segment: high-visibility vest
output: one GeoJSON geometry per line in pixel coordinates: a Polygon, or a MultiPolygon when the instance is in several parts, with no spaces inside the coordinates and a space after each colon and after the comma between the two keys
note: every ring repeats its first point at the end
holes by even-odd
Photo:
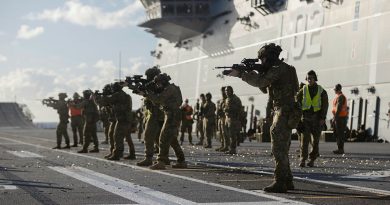
{"type": "Polygon", "coordinates": [[[311,98],[308,85],[305,85],[303,88],[303,94],[302,105],[302,109],[303,111],[308,110],[312,107],[313,107],[314,112],[321,110],[321,95],[323,91],[323,89],[320,85],[316,85],[318,86],[317,92],[313,99],[311,99],[311,98]]]}
{"type": "Polygon", "coordinates": [[[345,97],[343,98],[345,99],[340,112],[339,113],[339,117],[346,117],[348,116],[347,105],[347,100],[345,96],[341,93],[340,94],[336,94],[336,96],[333,100],[333,106],[332,111],[333,115],[335,115],[337,110],[337,106],[339,97],[341,96],[345,97]]]}
{"type": "Polygon", "coordinates": [[[82,112],[82,109],[79,109],[72,106],[69,107],[70,112],[70,116],[81,116],[82,112]]]}

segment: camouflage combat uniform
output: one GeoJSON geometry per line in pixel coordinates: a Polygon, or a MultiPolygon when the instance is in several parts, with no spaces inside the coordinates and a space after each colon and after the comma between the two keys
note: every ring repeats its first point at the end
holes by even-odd
{"type": "Polygon", "coordinates": [[[226,98],[219,100],[218,110],[217,108],[218,122],[218,128],[220,135],[221,147],[216,150],[218,151],[228,151],[230,146],[230,139],[228,133],[227,135],[226,119],[226,115],[224,111],[226,98]]]}
{"type": "Polygon", "coordinates": [[[229,153],[232,154],[236,154],[237,141],[239,134],[240,136],[241,124],[240,120],[241,114],[242,104],[240,99],[234,94],[231,96],[227,96],[227,98],[225,102],[224,111],[226,118],[225,122],[227,133],[227,134],[230,139],[229,153]]]}
{"type": "MultiPolygon", "coordinates": [[[[119,160],[119,158],[123,156],[124,148],[124,141],[125,137],[129,136],[130,128],[129,128],[131,120],[131,110],[132,106],[131,97],[123,91],[119,90],[111,95],[105,96],[102,97],[101,102],[104,105],[111,105],[112,107],[113,113],[115,117],[115,126],[113,135],[114,141],[114,146],[111,157],[106,158],[112,160],[119,160]]],[[[132,142],[131,138],[126,138],[130,144],[130,155],[135,154],[134,146],[132,142]]]]}
{"type": "Polygon", "coordinates": [[[292,177],[289,160],[288,153],[291,140],[291,135],[292,129],[288,124],[290,115],[292,115],[293,107],[295,104],[295,96],[299,86],[295,68],[283,62],[279,62],[268,70],[265,75],[262,75],[254,73],[242,73],[242,80],[246,81],[249,84],[256,87],[263,88],[268,87],[270,94],[273,98],[273,104],[274,112],[273,123],[270,130],[271,136],[272,152],[275,160],[274,183],[274,187],[281,187],[277,192],[285,192],[290,182],[292,185],[292,177]]]}
{"type": "Polygon", "coordinates": [[[207,141],[206,148],[211,148],[212,146],[212,138],[214,134],[215,126],[215,122],[216,118],[215,114],[216,110],[216,105],[210,100],[209,102],[208,100],[204,103],[202,114],[203,112],[203,129],[205,133],[207,141]]]}
{"type": "Polygon", "coordinates": [[[183,151],[180,145],[179,145],[177,137],[178,133],[178,128],[180,121],[181,115],[180,106],[182,103],[182,97],[181,92],[179,87],[173,84],[169,84],[160,94],[149,94],[147,97],[153,102],[161,105],[165,115],[164,122],[159,138],[160,140],[159,146],[160,148],[158,156],[157,161],[165,163],[165,162],[169,161],[168,155],[170,146],[172,147],[174,151],[177,158],[177,163],[184,163],[185,159],[183,151]]]}
{"type": "Polygon", "coordinates": [[[55,103],[51,105],[50,106],[54,108],[57,112],[59,115],[59,123],[57,126],[56,132],[57,142],[57,147],[55,148],[60,148],[62,141],[62,136],[64,137],[66,145],[67,145],[66,148],[68,148],[70,143],[70,142],[67,130],[67,126],[69,117],[68,108],[66,101],[64,99],[60,99],[55,103]]]}
{"type": "MultiPolygon", "coordinates": [[[[158,148],[159,140],[159,138],[162,127],[164,123],[164,115],[163,111],[159,108],[159,105],[155,104],[149,99],[146,96],[144,99],[144,109],[146,110],[145,119],[144,141],[145,151],[144,149],[145,154],[145,158],[144,160],[137,163],[137,165],[142,166],[148,166],[152,164],[152,160],[155,150],[155,146],[156,144],[158,148]]],[[[164,163],[169,164],[169,160],[164,163]]]]}
{"type": "Polygon", "coordinates": [[[87,98],[89,99],[84,99],[80,104],[76,104],[75,106],[83,109],[84,125],[83,132],[84,140],[83,149],[79,152],[82,153],[88,152],[89,143],[90,144],[92,140],[94,144],[94,149],[90,151],[93,152],[98,152],[98,143],[97,132],[97,128],[96,124],[99,119],[99,115],[97,106],[93,99],[91,98],[87,98]]]}
{"type": "Polygon", "coordinates": [[[110,126],[109,115],[111,111],[109,106],[101,106],[99,114],[101,122],[102,122],[105,136],[105,141],[101,143],[107,144],[109,141],[109,130],[110,126]]]}

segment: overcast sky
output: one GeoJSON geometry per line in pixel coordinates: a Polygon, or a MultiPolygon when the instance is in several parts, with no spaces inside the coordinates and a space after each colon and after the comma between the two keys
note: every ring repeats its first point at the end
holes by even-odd
{"type": "MultiPolygon", "coordinates": [[[[58,117],[55,111],[49,108],[42,106],[39,100],[50,96],[57,98],[58,92],[65,92],[71,97],[75,91],[80,93],[86,89],[100,89],[106,84],[118,79],[119,57],[119,51],[122,55],[122,75],[143,74],[145,69],[153,65],[153,60],[149,53],[156,46],[156,40],[153,36],[136,25],[145,20],[144,8],[138,0],[71,0],[67,1],[59,0],[36,0],[32,1],[18,0],[1,0],[0,7],[0,101],[16,101],[23,104],[27,104],[34,115],[34,122],[45,122],[58,121],[58,117]]],[[[139,97],[133,96],[134,109],[140,105],[139,97]]]]}

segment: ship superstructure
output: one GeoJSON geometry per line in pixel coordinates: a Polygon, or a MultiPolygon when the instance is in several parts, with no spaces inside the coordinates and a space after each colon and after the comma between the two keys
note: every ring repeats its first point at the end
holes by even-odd
{"type": "MultiPolygon", "coordinates": [[[[229,77],[215,77],[222,72],[213,67],[238,63],[244,58],[256,58],[257,52],[262,45],[272,42],[279,44],[284,50],[281,55],[285,61],[297,69],[299,80],[303,82],[307,71],[314,69],[319,77],[319,84],[325,87],[331,100],[334,96],[333,88],[335,84],[340,83],[349,101],[350,115],[348,125],[351,129],[356,129],[363,124],[371,130],[371,134],[380,138],[390,140],[390,123],[388,114],[390,107],[390,37],[390,1],[385,0],[236,0],[141,0],[146,9],[148,19],[140,25],[160,39],[154,53],[156,57],[155,64],[172,77],[173,81],[181,87],[184,96],[194,103],[200,93],[212,92],[214,99],[220,98],[220,86],[231,85],[247,107],[253,103],[256,109],[264,116],[268,96],[260,93],[258,89],[250,86],[238,79],[229,77]]],[[[328,120],[332,114],[328,112],[328,120]]]]}

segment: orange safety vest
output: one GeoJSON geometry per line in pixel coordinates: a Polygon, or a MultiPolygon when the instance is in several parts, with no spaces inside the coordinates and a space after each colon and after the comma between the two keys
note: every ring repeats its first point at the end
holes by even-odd
{"type": "MultiPolygon", "coordinates": [[[[184,108],[183,106],[183,110],[187,113],[192,113],[193,111],[192,107],[188,105],[187,104],[184,108]]],[[[185,114],[185,118],[188,120],[192,120],[192,114],[189,115],[185,114]]]]}
{"type": "Polygon", "coordinates": [[[339,113],[339,117],[346,117],[348,116],[347,105],[347,100],[345,96],[341,93],[340,94],[336,94],[336,96],[333,100],[333,106],[332,111],[333,115],[335,115],[337,110],[337,106],[339,97],[342,96],[343,96],[345,100],[343,104],[340,112],[339,113]]]}
{"type": "Polygon", "coordinates": [[[69,107],[70,113],[71,118],[73,116],[80,116],[82,113],[82,109],[79,109],[72,106],[69,107]]]}

